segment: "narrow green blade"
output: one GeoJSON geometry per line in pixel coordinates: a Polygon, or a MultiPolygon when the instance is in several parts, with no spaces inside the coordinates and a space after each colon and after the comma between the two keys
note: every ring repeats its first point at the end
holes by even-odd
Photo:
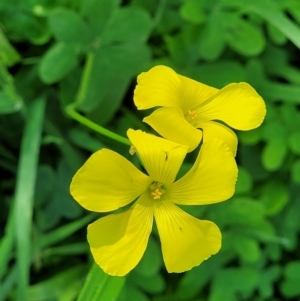
{"type": "Polygon", "coordinates": [[[113,301],[117,300],[117,298],[125,282],[126,277],[120,277],[110,276],[102,271],[96,264],[93,264],[87,276],[86,280],[78,298],[77,301],[113,301]]]}
{"type": "Polygon", "coordinates": [[[17,272],[18,273],[17,280],[18,285],[16,301],[24,300],[29,282],[29,274],[31,258],[31,236],[32,220],[33,200],[36,176],[39,153],[40,144],[45,107],[45,97],[41,97],[32,102],[29,108],[27,121],[22,139],[19,163],[17,177],[15,195],[15,226],[14,224],[16,238],[17,272]]]}

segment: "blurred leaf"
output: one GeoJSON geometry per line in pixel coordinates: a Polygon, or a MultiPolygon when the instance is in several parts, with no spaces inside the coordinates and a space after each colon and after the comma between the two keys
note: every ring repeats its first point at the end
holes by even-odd
{"type": "Polygon", "coordinates": [[[267,30],[270,37],[273,42],[278,45],[282,45],[282,44],[286,43],[287,39],[285,35],[276,27],[273,25],[269,23],[267,23],[267,30]]]}
{"type": "Polygon", "coordinates": [[[238,134],[239,141],[243,144],[250,145],[254,145],[258,143],[260,141],[261,137],[261,127],[255,129],[247,131],[240,131],[236,134],[238,134]]]}
{"type": "Polygon", "coordinates": [[[147,39],[149,35],[151,30],[152,24],[150,17],[147,12],[138,8],[132,7],[128,7],[126,8],[122,8],[116,11],[105,30],[101,38],[101,43],[106,44],[115,44],[124,42],[128,43],[132,42],[135,43],[139,42],[143,42],[147,39]],[[119,25],[122,24],[122,26],[119,25]]]}
{"type": "Polygon", "coordinates": [[[281,274],[281,267],[277,265],[273,265],[267,269],[262,271],[260,274],[260,279],[258,283],[258,288],[260,296],[265,300],[271,297],[275,294],[274,289],[276,285],[276,279],[277,281],[281,274]]]}
{"type": "Polygon", "coordinates": [[[148,63],[150,56],[149,49],[142,43],[135,43],[123,44],[125,43],[118,45],[109,45],[101,47],[97,50],[92,68],[89,83],[88,81],[87,93],[79,108],[85,112],[91,112],[98,106],[103,105],[104,109],[102,110],[103,116],[107,121],[119,106],[128,84],[129,84],[129,78],[143,70],[141,69],[148,63]],[[105,111],[104,101],[108,107],[113,108],[113,112],[109,112],[105,111]],[[115,89],[115,81],[119,85],[118,89],[115,89]]]}
{"type": "Polygon", "coordinates": [[[146,294],[145,294],[140,290],[132,286],[129,286],[126,282],[126,286],[123,286],[122,290],[119,296],[118,297],[117,301],[126,301],[130,300],[139,301],[150,301],[150,300],[146,294]]]}
{"type": "Polygon", "coordinates": [[[291,135],[287,138],[289,138],[288,141],[290,148],[294,153],[300,155],[300,131],[298,131],[291,133],[291,135]]]}
{"type": "Polygon", "coordinates": [[[28,301],[39,301],[43,300],[46,301],[51,300],[70,301],[74,300],[74,298],[78,293],[79,287],[83,281],[83,277],[81,276],[85,273],[85,269],[82,265],[78,265],[74,267],[63,271],[46,280],[40,282],[29,287],[26,299],[28,301]]]}
{"type": "Polygon", "coordinates": [[[147,248],[141,260],[135,269],[135,273],[136,272],[145,277],[149,277],[153,276],[158,273],[160,268],[161,268],[163,262],[162,260],[161,251],[156,240],[155,240],[150,236],[148,243],[147,248]]]}
{"type": "Polygon", "coordinates": [[[299,281],[300,283],[300,261],[292,261],[287,264],[284,269],[284,274],[285,278],[283,282],[280,287],[280,289],[284,296],[288,298],[295,297],[299,296],[300,292],[299,281]]]}
{"type": "Polygon", "coordinates": [[[80,17],[80,16],[73,11],[63,8],[59,8],[53,11],[52,11],[49,17],[49,26],[55,37],[59,41],[65,43],[85,44],[86,43],[91,42],[91,35],[89,31],[87,26],[80,17]]]}
{"type": "Polygon", "coordinates": [[[81,10],[83,16],[87,21],[91,27],[95,36],[101,35],[105,28],[108,24],[110,22],[110,18],[114,15],[119,4],[121,0],[83,0],[81,10]]]}
{"type": "Polygon", "coordinates": [[[41,61],[39,67],[39,74],[42,81],[46,84],[51,84],[57,82],[63,78],[76,66],[77,62],[77,51],[76,46],[62,43],[57,43],[51,48],[46,52],[41,61]]]}
{"type": "Polygon", "coordinates": [[[77,128],[73,128],[72,130],[71,128],[69,135],[74,144],[76,144],[78,146],[91,152],[94,152],[99,150],[104,147],[104,143],[103,145],[99,140],[88,133],[84,130],[77,128]]]}
{"type": "Polygon", "coordinates": [[[35,247],[43,249],[53,245],[69,237],[74,233],[90,222],[95,218],[95,214],[90,214],[88,215],[83,217],[58,228],[47,233],[43,233],[41,236],[37,238],[35,247]]]}
{"type": "Polygon", "coordinates": [[[190,22],[199,24],[204,22],[206,17],[205,8],[205,4],[206,4],[204,0],[187,0],[183,2],[183,4],[180,9],[180,13],[182,17],[186,20],[190,22]]]}
{"type": "Polygon", "coordinates": [[[293,164],[292,169],[292,178],[294,182],[299,183],[300,183],[300,159],[296,160],[293,164]]]}
{"type": "Polygon", "coordinates": [[[263,150],[262,157],[262,162],[266,170],[273,171],[279,169],[282,165],[286,156],[288,149],[287,150],[287,145],[285,139],[279,136],[274,138],[267,143],[263,150]]]}
{"type": "Polygon", "coordinates": [[[232,13],[223,13],[223,26],[225,30],[225,38],[227,42],[232,49],[245,56],[252,56],[260,54],[264,50],[265,46],[265,40],[263,35],[261,31],[254,25],[240,18],[236,15],[232,13]]]}
{"type": "Polygon", "coordinates": [[[267,215],[274,215],[280,212],[288,202],[289,194],[287,190],[285,185],[277,180],[267,182],[263,187],[262,194],[261,202],[265,205],[267,215]]]}
{"type": "Polygon", "coordinates": [[[140,287],[140,288],[148,293],[152,294],[156,294],[161,293],[165,290],[166,286],[165,280],[164,279],[161,274],[157,273],[150,276],[146,276],[142,275],[136,276],[135,272],[132,278],[129,276],[130,281],[134,283],[134,285],[140,287]]]}
{"type": "Polygon", "coordinates": [[[239,167],[238,177],[235,189],[235,193],[237,194],[242,193],[246,193],[251,191],[253,183],[250,173],[244,168],[243,167],[239,167]]]}
{"type": "Polygon", "coordinates": [[[298,26],[292,21],[282,12],[274,1],[268,0],[255,0],[250,2],[248,1],[243,1],[248,8],[256,13],[269,22],[285,35],[288,38],[300,49],[300,27],[298,26]]]}
{"type": "Polygon", "coordinates": [[[225,41],[222,33],[223,31],[222,21],[222,17],[220,13],[213,13],[208,20],[201,33],[200,38],[198,44],[198,50],[200,57],[208,61],[214,61],[220,56],[223,51],[225,47],[225,41]]]}
{"type": "Polygon", "coordinates": [[[254,239],[243,234],[234,233],[231,239],[232,239],[233,247],[241,259],[247,262],[257,262],[261,255],[261,253],[258,241],[254,239]]]}
{"type": "Polygon", "coordinates": [[[5,65],[9,66],[10,67],[12,66],[20,60],[20,56],[19,54],[9,42],[2,31],[1,29],[0,32],[0,58],[3,59],[5,65]]]}
{"type": "Polygon", "coordinates": [[[234,197],[226,206],[223,210],[226,217],[225,220],[227,220],[227,224],[252,225],[258,224],[263,218],[265,214],[265,210],[264,206],[260,203],[248,197],[234,197]],[[251,212],[251,214],[248,213],[251,212]]]}
{"type": "Polygon", "coordinates": [[[222,88],[226,85],[233,82],[239,82],[245,80],[245,73],[242,66],[239,62],[231,60],[222,60],[215,62],[202,64],[191,69],[190,76],[194,79],[211,86],[218,88],[222,88]],[[227,72],[220,72],[220,70],[227,70],[227,72]]]}
{"type": "Polygon", "coordinates": [[[208,301],[234,301],[238,300],[238,295],[248,294],[252,292],[255,288],[258,282],[258,278],[259,276],[258,272],[253,269],[244,267],[245,268],[231,268],[225,269],[219,272],[214,279],[212,285],[212,291],[209,297],[208,301]]]}
{"type": "Polygon", "coordinates": [[[99,266],[94,263],[89,272],[86,279],[83,287],[81,290],[77,301],[87,301],[85,300],[94,301],[116,301],[125,282],[125,277],[110,276],[102,271],[99,266]]]}

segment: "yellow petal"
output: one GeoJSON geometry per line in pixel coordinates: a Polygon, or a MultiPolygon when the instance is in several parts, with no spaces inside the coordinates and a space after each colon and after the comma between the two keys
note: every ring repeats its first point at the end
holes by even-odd
{"type": "Polygon", "coordinates": [[[135,204],[128,210],[122,213],[109,215],[96,221],[88,226],[88,241],[95,261],[107,274],[118,276],[124,276],[136,266],[144,254],[152,228],[153,218],[153,201],[148,194],[143,194],[135,204]]]}
{"type": "Polygon", "coordinates": [[[77,172],[73,178],[71,183],[70,190],[71,194],[78,203],[85,208],[92,211],[105,212],[117,209],[130,203],[145,191],[146,191],[151,182],[150,178],[141,172],[131,163],[119,154],[107,149],[103,149],[93,154],[77,172]]]}
{"type": "Polygon", "coordinates": [[[181,82],[178,76],[175,71],[168,67],[164,66],[156,66],[148,71],[140,74],[137,79],[137,85],[134,92],[134,102],[139,110],[151,108],[157,106],[179,106],[181,86],[181,82]]]}
{"type": "Polygon", "coordinates": [[[181,93],[180,100],[181,108],[185,114],[199,106],[219,91],[219,89],[214,88],[201,83],[189,78],[179,75],[182,85],[181,83],[182,90],[181,88],[181,93]]]}
{"type": "Polygon", "coordinates": [[[263,100],[249,84],[243,82],[241,83],[235,83],[227,85],[211,98],[211,100],[196,110],[198,115],[205,119],[214,120],[221,120],[233,128],[241,130],[249,130],[258,127],[262,122],[266,113],[266,108],[263,100]]]}
{"type": "Polygon", "coordinates": [[[188,151],[190,152],[194,150],[199,144],[202,138],[202,131],[197,129],[186,120],[181,109],[168,107],[164,107],[154,111],[150,116],[146,117],[143,121],[150,125],[153,129],[166,139],[173,141],[180,144],[186,145],[189,147],[188,151]]]}
{"type": "Polygon", "coordinates": [[[218,89],[208,86],[178,74],[175,71],[168,67],[160,65],[152,68],[148,72],[144,72],[139,75],[137,81],[138,83],[134,92],[134,102],[138,109],[146,109],[158,106],[165,106],[181,108],[185,114],[190,110],[199,105],[213,95],[218,92],[218,89]]]}
{"type": "Polygon", "coordinates": [[[173,203],[185,205],[199,205],[215,203],[223,201],[229,198],[233,195],[238,171],[237,166],[231,151],[223,141],[217,139],[205,141],[202,146],[195,164],[187,174],[172,185],[170,197],[173,203]]]}
{"type": "Polygon", "coordinates": [[[237,149],[238,141],[236,134],[232,131],[232,130],[225,126],[220,123],[219,123],[212,121],[200,121],[202,122],[198,122],[197,127],[201,128],[203,131],[203,140],[204,142],[211,139],[215,139],[216,138],[224,141],[232,151],[232,152],[235,157],[237,149]]]}
{"type": "Polygon", "coordinates": [[[147,170],[152,180],[160,182],[164,184],[169,184],[174,182],[175,178],[188,150],[187,146],[181,145],[171,141],[143,132],[139,130],[135,131],[130,128],[127,132],[128,137],[136,149],[146,170],[147,170]]]}
{"type": "Polygon", "coordinates": [[[155,210],[154,214],[157,225],[162,247],[163,258],[168,272],[183,272],[197,266],[212,255],[217,253],[221,246],[221,234],[219,229],[214,223],[207,221],[199,220],[189,215],[180,209],[175,205],[168,201],[155,202],[155,210]]]}

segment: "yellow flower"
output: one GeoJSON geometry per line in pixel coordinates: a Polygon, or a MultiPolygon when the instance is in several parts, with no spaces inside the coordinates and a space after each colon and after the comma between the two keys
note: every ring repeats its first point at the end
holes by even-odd
{"type": "Polygon", "coordinates": [[[127,133],[149,176],[138,170],[135,166],[122,156],[108,149],[103,149],[93,154],[75,175],[72,181],[70,190],[73,197],[80,205],[89,210],[99,212],[106,212],[114,210],[126,205],[137,199],[135,203],[127,210],[121,213],[113,214],[101,218],[88,226],[88,240],[94,260],[107,273],[111,275],[123,276],[133,269],[139,262],[145,251],[152,228],[153,218],[155,218],[161,242],[164,261],[169,272],[182,272],[192,268],[219,251],[221,244],[221,234],[217,226],[209,221],[199,220],[186,213],[174,204],[191,205],[205,205],[223,201],[233,196],[237,173],[237,167],[231,152],[224,142],[217,139],[205,142],[202,146],[197,159],[190,171],[177,181],[174,180],[188,150],[188,147],[139,131],[129,129],[127,133]]]}
{"type": "Polygon", "coordinates": [[[237,146],[237,138],[234,132],[223,124],[215,121],[220,121],[235,129],[242,130],[249,130],[258,127],[262,122],[266,113],[265,104],[263,100],[251,86],[245,82],[229,84],[220,90],[214,88],[180,75],[170,68],[165,66],[156,66],[148,71],[141,73],[138,77],[134,97],[135,104],[139,110],[146,109],[158,106],[163,108],[157,109],[149,116],[143,120],[162,136],[172,141],[189,146],[189,151],[194,150],[198,145],[203,137],[204,141],[211,138],[216,137],[225,141],[235,154],[237,146]]]}

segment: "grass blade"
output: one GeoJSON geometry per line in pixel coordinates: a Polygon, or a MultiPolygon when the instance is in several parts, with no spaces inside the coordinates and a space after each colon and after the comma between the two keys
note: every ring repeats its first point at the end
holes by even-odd
{"type": "Polygon", "coordinates": [[[18,284],[16,300],[18,301],[22,301],[26,295],[29,282],[29,274],[31,258],[31,236],[32,220],[33,200],[37,168],[42,129],[45,107],[45,97],[41,97],[32,102],[28,112],[28,117],[23,136],[21,146],[20,156],[18,168],[15,195],[15,225],[17,266],[17,282],[18,284]]]}
{"type": "Polygon", "coordinates": [[[88,274],[84,285],[77,300],[78,301],[113,301],[117,300],[119,294],[125,282],[126,277],[116,277],[110,276],[102,271],[96,264],[93,264],[88,274]]]}

